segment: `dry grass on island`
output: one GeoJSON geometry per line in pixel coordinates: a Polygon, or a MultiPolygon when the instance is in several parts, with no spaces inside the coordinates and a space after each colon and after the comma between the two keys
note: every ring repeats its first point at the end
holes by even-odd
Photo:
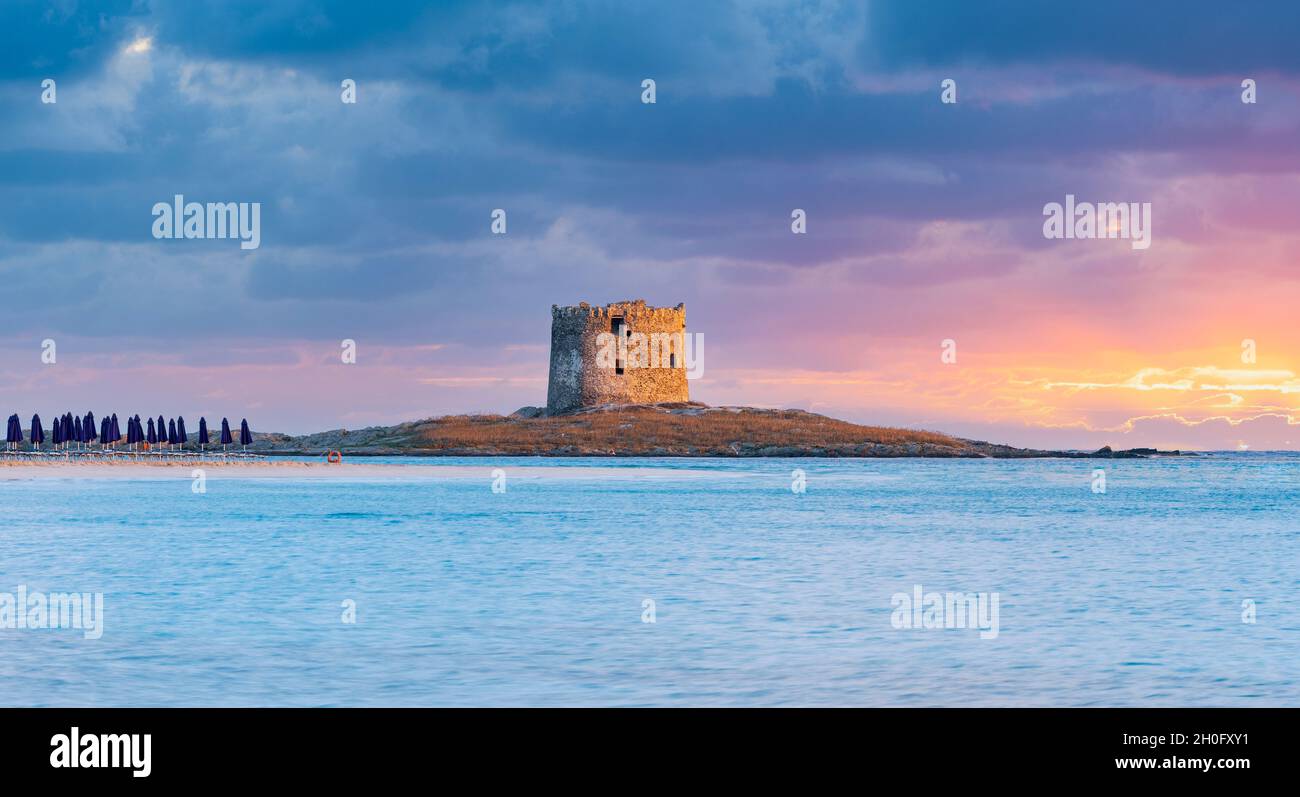
{"type": "Polygon", "coordinates": [[[838,457],[928,457],[1045,456],[1040,452],[974,442],[934,432],[859,425],[800,410],[780,410],[743,407],[712,407],[692,402],[647,405],[612,405],[549,417],[536,408],[525,408],[512,415],[463,415],[439,417],[387,427],[333,431],[304,436],[257,435],[252,449],[260,453],[313,454],[332,449],[356,455],[502,456],[623,456],[736,457],[807,456],[838,457]]]}

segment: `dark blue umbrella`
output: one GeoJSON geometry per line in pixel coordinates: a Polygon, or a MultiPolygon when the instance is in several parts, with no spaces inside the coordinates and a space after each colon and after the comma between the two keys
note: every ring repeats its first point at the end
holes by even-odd
{"type": "Polygon", "coordinates": [[[110,432],[110,421],[108,417],[101,419],[100,428],[100,436],[101,445],[107,446],[109,442],[110,432]]]}
{"type": "Polygon", "coordinates": [[[246,419],[241,420],[240,437],[240,444],[245,447],[252,443],[252,436],[246,419]]]}
{"type": "Polygon", "coordinates": [[[70,444],[75,441],[73,417],[70,413],[65,413],[61,420],[62,430],[62,436],[65,444],[70,444]]]}
{"type": "Polygon", "coordinates": [[[139,440],[135,417],[129,417],[127,431],[126,440],[127,446],[134,446],[139,440]]]}
{"type": "Polygon", "coordinates": [[[31,424],[31,437],[33,445],[37,447],[45,441],[45,434],[39,414],[33,416],[31,424]]]}
{"type": "Polygon", "coordinates": [[[158,444],[158,438],[154,421],[151,417],[148,421],[146,441],[151,445],[158,444]]]}
{"type": "Polygon", "coordinates": [[[82,422],[80,417],[74,417],[74,438],[80,445],[86,442],[85,432],[83,428],[82,422]]]}
{"type": "Polygon", "coordinates": [[[183,416],[178,416],[177,421],[177,435],[179,444],[183,446],[188,442],[188,437],[183,416]]]}
{"type": "Polygon", "coordinates": [[[6,439],[6,444],[12,446],[14,442],[14,429],[17,416],[16,414],[10,416],[7,422],[6,439]]]}
{"type": "Polygon", "coordinates": [[[135,429],[136,443],[138,444],[146,441],[145,427],[140,417],[137,413],[132,419],[135,429]]]}
{"type": "Polygon", "coordinates": [[[83,427],[86,432],[87,442],[93,442],[98,438],[95,429],[95,423],[93,413],[89,412],[88,411],[83,422],[83,427]]]}
{"type": "Polygon", "coordinates": [[[179,441],[176,428],[175,420],[173,419],[168,422],[167,435],[167,441],[169,445],[176,445],[179,441]]]}
{"type": "Polygon", "coordinates": [[[166,422],[163,416],[160,415],[157,420],[157,434],[160,444],[166,442],[166,422]]]}
{"type": "Polygon", "coordinates": [[[121,440],[122,436],[117,414],[113,413],[110,419],[110,430],[111,440],[114,445],[121,440]]]}
{"type": "Polygon", "coordinates": [[[201,446],[206,446],[210,442],[207,424],[205,417],[201,417],[199,425],[199,442],[201,446]]]}
{"type": "Polygon", "coordinates": [[[233,443],[233,438],[231,434],[229,423],[227,419],[223,417],[221,427],[220,443],[224,446],[233,443]]]}
{"type": "Polygon", "coordinates": [[[56,447],[62,443],[62,424],[56,415],[55,418],[51,424],[52,444],[56,447]]]}

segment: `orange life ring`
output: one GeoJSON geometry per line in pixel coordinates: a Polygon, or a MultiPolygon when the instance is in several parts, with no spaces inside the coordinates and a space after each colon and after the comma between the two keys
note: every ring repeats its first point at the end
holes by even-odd
{"type": "Polygon", "coordinates": [[[333,464],[341,463],[342,457],[341,452],[334,450],[330,450],[327,455],[327,462],[333,464]]]}

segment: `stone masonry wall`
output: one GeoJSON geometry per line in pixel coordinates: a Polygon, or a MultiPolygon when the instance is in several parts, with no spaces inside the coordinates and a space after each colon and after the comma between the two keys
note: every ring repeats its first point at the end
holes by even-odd
{"type": "Polygon", "coordinates": [[[612,333],[613,319],[621,316],[624,320],[623,334],[631,339],[630,333],[665,333],[675,337],[685,333],[685,304],[670,308],[649,307],[643,300],[610,303],[602,308],[583,303],[576,306],[552,306],[552,334],[547,413],[555,414],[579,408],[607,404],[679,402],[689,401],[684,358],[681,351],[674,348],[671,361],[666,353],[657,367],[630,367],[636,359],[625,356],[623,374],[614,368],[601,366],[600,333],[612,333]]]}

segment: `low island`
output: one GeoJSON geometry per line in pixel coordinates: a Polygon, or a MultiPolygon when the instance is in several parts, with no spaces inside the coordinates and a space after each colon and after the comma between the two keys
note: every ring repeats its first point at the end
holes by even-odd
{"type": "Polygon", "coordinates": [[[315,456],[334,451],[353,456],[729,457],[860,457],[1015,458],[1056,457],[1087,458],[1133,458],[1184,453],[1151,449],[1112,450],[1109,446],[1094,452],[1037,450],[965,439],[936,432],[860,425],[801,410],[711,406],[695,402],[607,405],[548,415],[542,408],[526,407],[510,415],[455,415],[356,430],[341,429],[300,436],[256,433],[250,451],[270,455],[315,456]]]}

